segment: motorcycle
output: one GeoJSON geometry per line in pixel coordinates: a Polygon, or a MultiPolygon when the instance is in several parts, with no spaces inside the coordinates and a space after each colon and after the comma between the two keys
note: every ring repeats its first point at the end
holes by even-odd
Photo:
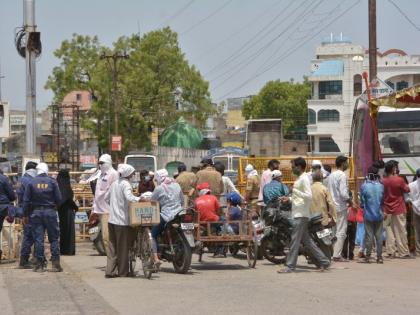
{"type": "MultiPolygon", "coordinates": [[[[284,263],[286,259],[291,240],[291,236],[293,228],[293,220],[290,211],[285,211],[278,208],[266,208],[263,212],[263,218],[265,222],[264,233],[261,242],[261,249],[265,258],[271,262],[277,264],[284,263]]],[[[316,215],[311,217],[308,226],[310,236],[316,244],[330,261],[333,253],[332,243],[333,237],[332,229],[324,227],[321,223],[322,219],[322,215],[316,215]]],[[[318,265],[318,263],[315,258],[301,245],[299,250],[299,254],[305,256],[309,262],[318,265]]]]}
{"type": "Polygon", "coordinates": [[[183,274],[187,273],[191,264],[192,254],[192,250],[195,246],[195,242],[193,233],[194,229],[193,216],[184,209],[175,215],[174,219],[166,223],[164,230],[157,238],[158,248],[158,254],[162,260],[163,259],[172,263],[176,272],[183,274]]]}
{"type": "Polygon", "coordinates": [[[93,243],[95,249],[96,249],[100,256],[106,256],[106,249],[104,244],[102,235],[101,230],[101,226],[99,218],[94,212],[90,216],[88,226],[88,232],[90,239],[93,243]]]}

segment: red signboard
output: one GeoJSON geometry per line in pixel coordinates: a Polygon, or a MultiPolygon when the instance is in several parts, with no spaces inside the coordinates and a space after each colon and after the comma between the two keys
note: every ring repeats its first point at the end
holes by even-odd
{"type": "Polygon", "coordinates": [[[112,136],[112,145],[111,150],[114,151],[121,151],[122,141],[122,137],[120,136],[112,136]]]}
{"type": "Polygon", "coordinates": [[[80,155],[80,163],[83,164],[96,165],[97,163],[97,157],[94,155],[80,155]]]}

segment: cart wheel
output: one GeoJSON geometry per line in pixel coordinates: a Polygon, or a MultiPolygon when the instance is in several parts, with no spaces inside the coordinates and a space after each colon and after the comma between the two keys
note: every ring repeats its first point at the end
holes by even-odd
{"type": "Polygon", "coordinates": [[[247,261],[250,268],[255,268],[258,256],[258,246],[257,242],[250,241],[247,247],[246,253],[247,255],[247,261]]]}

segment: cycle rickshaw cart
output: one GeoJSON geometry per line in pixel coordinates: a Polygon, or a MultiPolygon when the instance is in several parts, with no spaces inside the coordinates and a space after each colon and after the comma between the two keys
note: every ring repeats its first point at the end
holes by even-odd
{"type": "Polygon", "coordinates": [[[247,209],[242,209],[243,213],[243,220],[204,221],[200,221],[200,213],[194,210],[194,226],[195,224],[194,236],[197,245],[195,251],[199,256],[199,262],[202,262],[202,256],[204,252],[204,248],[215,249],[220,246],[224,246],[225,250],[229,248],[234,251],[234,258],[239,250],[246,254],[248,266],[253,269],[256,265],[258,249],[258,243],[256,239],[256,232],[252,221],[251,210],[247,209]],[[232,233],[232,229],[230,229],[228,225],[237,227],[238,233],[232,233]]]}

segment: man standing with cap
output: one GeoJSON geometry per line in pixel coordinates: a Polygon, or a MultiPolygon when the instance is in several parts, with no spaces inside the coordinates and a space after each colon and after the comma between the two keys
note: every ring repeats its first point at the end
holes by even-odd
{"type": "Polygon", "coordinates": [[[32,227],[34,237],[36,256],[37,260],[34,272],[44,272],[44,238],[45,230],[47,230],[48,238],[51,248],[52,272],[61,272],[62,270],[60,263],[59,234],[57,207],[62,198],[58,185],[56,180],[48,176],[48,166],[44,163],[39,163],[36,168],[38,174],[34,179],[30,181],[25,190],[23,199],[24,213],[24,222],[27,223],[29,216],[29,221],[32,227]]]}
{"type": "MultiPolygon", "coordinates": [[[[31,224],[29,222],[24,225],[23,238],[21,247],[19,269],[29,269],[33,267],[29,262],[29,257],[31,252],[31,248],[34,243],[34,241],[31,224]]],[[[37,162],[29,161],[25,167],[25,173],[19,181],[17,190],[16,190],[18,198],[18,206],[23,208],[23,199],[26,188],[30,181],[37,176],[37,170],[36,172],[37,162]]]]}
{"type": "Polygon", "coordinates": [[[97,181],[96,186],[93,206],[93,210],[94,214],[98,215],[101,226],[101,232],[105,250],[108,249],[109,244],[108,221],[109,215],[109,211],[110,207],[105,198],[112,184],[119,178],[119,174],[112,166],[112,157],[108,154],[103,154],[99,159],[99,168],[101,172],[97,181]]]}

